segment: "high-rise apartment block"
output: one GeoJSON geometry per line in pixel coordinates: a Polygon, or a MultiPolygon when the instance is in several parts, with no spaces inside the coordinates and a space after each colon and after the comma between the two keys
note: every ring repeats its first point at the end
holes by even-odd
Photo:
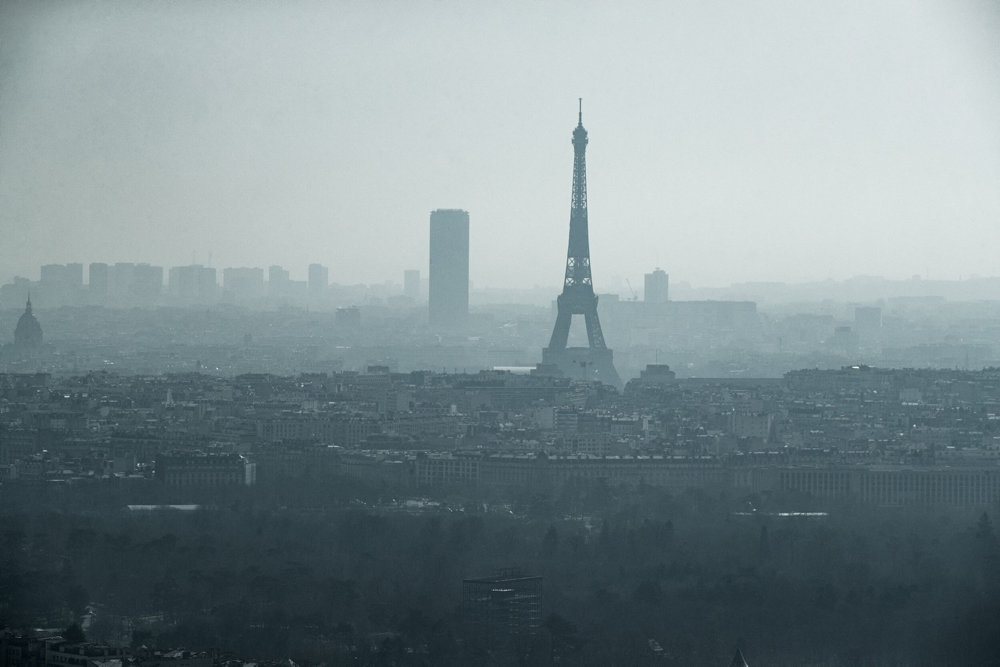
{"type": "Polygon", "coordinates": [[[290,272],[279,265],[271,265],[268,270],[268,283],[272,286],[283,284],[290,281],[290,272]]]}
{"type": "Polygon", "coordinates": [[[313,297],[321,297],[326,291],[328,286],[329,274],[328,267],[315,263],[308,266],[308,292],[313,297]]]}
{"type": "Polygon", "coordinates": [[[647,303],[667,303],[668,297],[669,275],[660,268],[656,268],[654,272],[645,274],[644,289],[644,301],[647,303]]]}
{"type": "Polygon", "coordinates": [[[135,265],[133,269],[133,280],[129,288],[130,295],[139,301],[147,304],[160,296],[163,286],[163,267],[142,263],[135,265]]]}
{"type": "Polygon", "coordinates": [[[73,289],[78,289],[82,288],[83,282],[83,265],[80,263],[68,263],[66,266],[66,274],[68,283],[72,286],[73,289]]]}
{"type": "Polygon", "coordinates": [[[430,217],[429,278],[428,310],[430,325],[451,326],[463,324],[468,316],[469,294],[469,215],[467,211],[455,209],[440,209],[432,212],[430,217]]]}
{"type": "Polygon", "coordinates": [[[135,267],[135,263],[119,262],[112,265],[109,269],[109,297],[114,300],[119,302],[127,300],[131,292],[131,287],[134,281],[135,267]]]}
{"type": "Polygon", "coordinates": [[[196,264],[171,268],[169,272],[169,290],[171,295],[185,301],[202,302],[215,299],[218,287],[216,269],[196,264]]]}
{"type": "Polygon", "coordinates": [[[106,299],[109,287],[109,266],[105,263],[90,263],[88,271],[88,289],[90,296],[92,302],[101,303],[106,299]]]}
{"type": "Polygon", "coordinates": [[[462,613],[470,639],[477,649],[498,652],[503,656],[526,651],[534,638],[540,631],[542,624],[543,579],[538,576],[526,576],[515,568],[499,570],[495,576],[477,579],[463,579],[462,613]]]}
{"type": "Polygon", "coordinates": [[[264,294],[264,274],[263,269],[256,267],[228,267],[223,270],[223,288],[228,297],[240,300],[261,298],[264,294]]]}

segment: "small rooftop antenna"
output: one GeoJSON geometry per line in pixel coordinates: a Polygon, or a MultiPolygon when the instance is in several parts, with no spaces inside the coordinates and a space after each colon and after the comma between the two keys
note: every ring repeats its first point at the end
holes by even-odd
{"type": "Polygon", "coordinates": [[[582,124],[582,98],[578,98],[579,104],[579,112],[578,121],[581,126],[582,124]]]}

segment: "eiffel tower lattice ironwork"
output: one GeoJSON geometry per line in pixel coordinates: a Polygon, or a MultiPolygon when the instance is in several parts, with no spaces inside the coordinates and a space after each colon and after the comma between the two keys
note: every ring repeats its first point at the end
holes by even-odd
{"type": "Polygon", "coordinates": [[[598,298],[593,288],[589,242],[586,166],[587,133],[582,124],[582,102],[581,98],[578,124],[573,133],[574,161],[569,240],[563,289],[557,300],[557,317],[548,347],[543,350],[543,364],[555,365],[566,376],[594,379],[617,386],[621,384],[613,365],[611,349],[607,349],[597,311],[598,298]],[[568,348],[567,344],[573,315],[584,315],[589,348],[568,348]]]}

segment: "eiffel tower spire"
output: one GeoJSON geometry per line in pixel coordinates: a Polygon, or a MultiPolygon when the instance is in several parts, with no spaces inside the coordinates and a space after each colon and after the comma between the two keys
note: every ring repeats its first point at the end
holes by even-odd
{"type": "Polygon", "coordinates": [[[557,300],[558,313],[548,347],[543,350],[543,364],[554,365],[565,375],[578,378],[595,379],[617,386],[621,384],[612,362],[612,354],[605,342],[597,311],[598,299],[593,289],[589,243],[586,166],[587,132],[582,123],[582,102],[581,98],[577,126],[573,132],[574,157],[569,239],[563,288],[557,300]],[[584,315],[588,340],[588,348],[566,348],[573,315],[584,315]]]}
{"type": "Polygon", "coordinates": [[[592,280],[590,264],[587,199],[586,160],[587,133],[582,124],[582,99],[581,97],[578,125],[573,132],[574,162],[571,205],[570,232],[565,281],[564,288],[579,285],[589,285],[592,293],[592,280]]]}

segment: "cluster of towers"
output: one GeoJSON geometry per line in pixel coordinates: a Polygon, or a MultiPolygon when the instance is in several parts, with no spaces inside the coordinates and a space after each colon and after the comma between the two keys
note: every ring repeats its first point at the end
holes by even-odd
{"type": "MultiPolygon", "coordinates": [[[[557,316],[548,346],[542,350],[542,362],[536,371],[600,381],[617,386],[622,384],[613,364],[613,352],[606,346],[597,310],[598,299],[593,287],[589,246],[586,170],[587,130],[582,126],[582,101],[577,124],[572,135],[574,154],[569,236],[564,282],[557,300],[557,316]],[[571,320],[576,314],[584,317],[588,347],[568,347],[571,320]]],[[[428,322],[433,327],[460,327],[466,322],[469,310],[469,212],[458,209],[438,209],[430,214],[428,301],[428,322]]],[[[89,288],[103,295],[126,289],[135,296],[155,296],[163,285],[163,268],[146,265],[118,264],[91,264],[89,288]]],[[[171,291],[182,297],[198,298],[217,288],[215,269],[193,265],[171,268],[169,278],[171,291]]],[[[68,289],[82,286],[82,264],[44,266],[41,285],[68,289]]],[[[41,343],[41,329],[33,315],[29,298],[26,311],[18,324],[16,335],[19,344],[30,345],[41,343]]],[[[234,290],[244,284],[263,287],[263,269],[226,269],[223,283],[234,290]]],[[[659,270],[646,276],[646,299],[667,301],[667,275],[659,270]]],[[[313,265],[309,267],[308,290],[312,292],[326,287],[329,278],[326,267],[313,265]]],[[[404,273],[404,295],[417,299],[420,293],[420,271],[411,270],[404,273]]],[[[287,272],[279,267],[270,267],[268,286],[292,285],[287,272]]]]}

